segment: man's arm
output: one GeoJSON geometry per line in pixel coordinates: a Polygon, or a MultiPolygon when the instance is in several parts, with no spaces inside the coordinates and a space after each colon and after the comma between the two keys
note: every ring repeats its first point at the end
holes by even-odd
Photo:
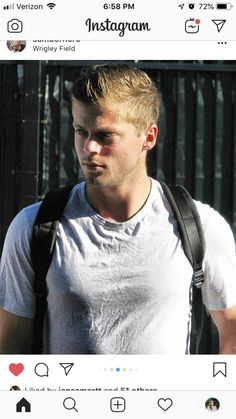
{"type": "Polygon", "coordinates": [[[11,313],[1,308],[0,309],[0,354],[25,354],[30,353],[32,337],[33,325],[33,319],[18,316],[11,313]]]}
{"type": "Polygon", "coordinates": [[[236,304],[232,307],[224,310],[211,310],[210,312],[211,316],[217,327],[219,334],[219,341],[220,347],[219,354],[236,354],[236,304]]]}

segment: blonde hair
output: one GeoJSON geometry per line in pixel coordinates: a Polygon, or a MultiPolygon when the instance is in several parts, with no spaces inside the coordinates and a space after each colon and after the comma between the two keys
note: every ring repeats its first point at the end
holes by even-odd
{"type": "Polygon", "coordinates": [[[139,132],[145,129],[153,123],[158,123],[160,102],[156,86],[149,76],[142,70],[124,65],[115,64],[111,65],[97,65],[89,68],[75,81],[71,90],[71,99],[90,105],[96,105],[102,107],[119,106],[119,115],[128,122],[133,124],[139,132]]]}

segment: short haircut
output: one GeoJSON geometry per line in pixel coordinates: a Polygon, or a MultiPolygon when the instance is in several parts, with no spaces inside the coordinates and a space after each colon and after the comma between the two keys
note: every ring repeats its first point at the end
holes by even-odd
{"type": "Polygon", "coordinates": [[[158,123],[160,102],[156,86],[147,73],[139,69],[125,65],[113,64],[97,65],[87,68],[74,83],[71,90],[71,96],[72,100],[79,101],[88,105],[94,105],[102,107],[106,107],[119,106],[119,114],[125,121],[133,124],[139,132],[145,129],[153,123],[158,123]]]}

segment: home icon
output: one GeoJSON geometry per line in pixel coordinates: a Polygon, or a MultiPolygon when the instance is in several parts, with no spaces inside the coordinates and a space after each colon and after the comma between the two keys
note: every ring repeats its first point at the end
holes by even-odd
{"type": "Polygon", "coordinates": [[[22,398],[16,405],[16,412],[31,412],[31,406],[29,402],[24,398],[22,398]]]}

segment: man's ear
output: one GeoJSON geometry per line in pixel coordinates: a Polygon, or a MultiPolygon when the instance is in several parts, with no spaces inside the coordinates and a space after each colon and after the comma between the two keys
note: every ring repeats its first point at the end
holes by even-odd
{"type": "Polygon", "coordinates": [[[150,150],[155,146],[157,138],[158,132],[158,128],[156,124],[151,124],[153,125],[150,125],[146,132],[146,137],[143,145],[143,149],[148,151],[149,150],[150,150]]]}

